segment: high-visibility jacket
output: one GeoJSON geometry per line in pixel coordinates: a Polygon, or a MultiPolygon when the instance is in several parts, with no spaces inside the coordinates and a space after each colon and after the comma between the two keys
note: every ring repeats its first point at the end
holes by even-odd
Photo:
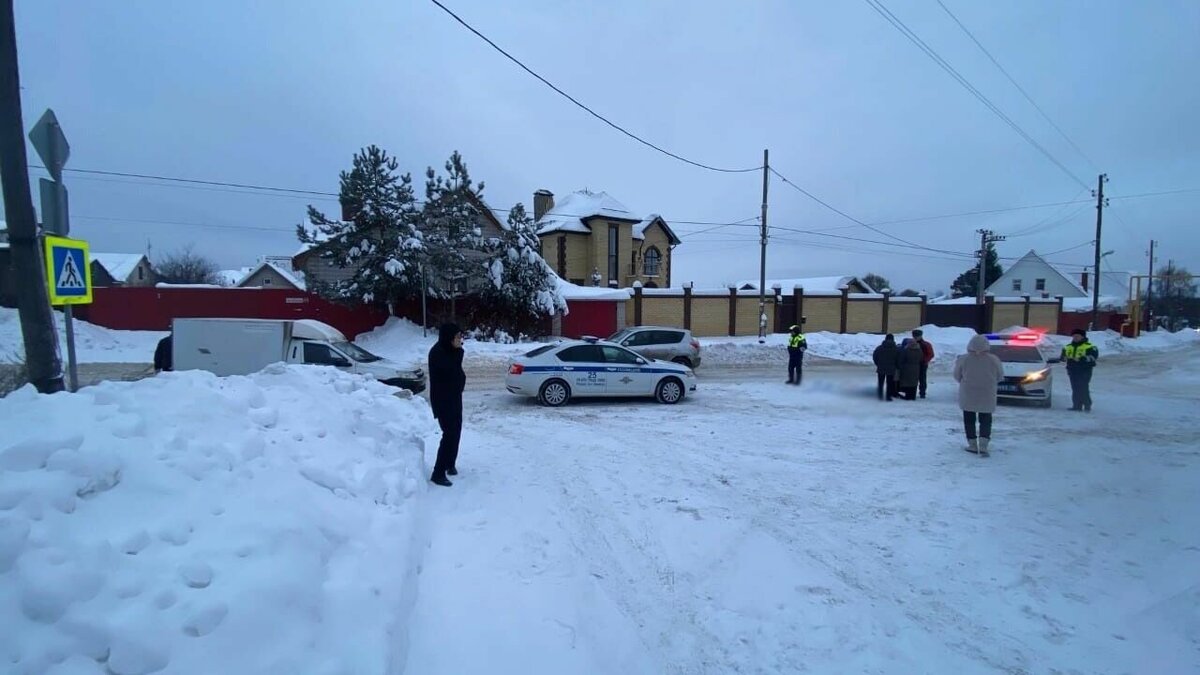
{"type": "Polygon", "coordinates": [[[788,348],[789,354],[794,355],[802,354],[807,349],[806,337],[802,334],[795,334],[790,336],[788,344],[788,348]]]}
{"type": "Polygon", "coordinates": [[[1067,365],[1068,370],[1082,370],[1094,368],[1098,358],[1098,349],[1088,341],[1086,340],[1079,343],[1069,343],[1063,348],[1061,358],[1067,365]]]}

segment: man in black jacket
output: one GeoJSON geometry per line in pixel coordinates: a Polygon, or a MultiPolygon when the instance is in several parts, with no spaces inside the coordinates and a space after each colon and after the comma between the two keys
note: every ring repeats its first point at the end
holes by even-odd
{"type": "Polygon", "coordinates": [[[457,324],[447,323],[441,327],[438,340],[429,353],[429,398],[433,413],[443,431],[431,480],[436,485],[447,487],[452,485],[446,475],[457,475],[456,463],[463,424],[463,394],[466,379],[463,364],[464,353],[462,332],[457,324]]]}
{"type": "Polygon", "coordinates": [[[158,342],[154,356],[154,368],[156,373],[160,372],[173,370],[172,339],[172,335],[169,334],[158,342]]]}
{"type": "Polygon", "coordinates": [[[877,395],[880,400],[892,401],[897,394],[896,381],[896,374],[900,357],[900,349],[895,342],[894,335],[889,333],[885,336],[884,341],[874,350],[873,359],[877,372],[877,395]]]}

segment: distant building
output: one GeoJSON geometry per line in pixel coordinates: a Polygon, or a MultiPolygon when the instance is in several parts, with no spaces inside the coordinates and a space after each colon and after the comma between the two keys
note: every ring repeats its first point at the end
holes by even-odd
{"type": "Polygon", "coordinates": [[[137,287],[153,287],[157,282],[157,275],[147,256],[143,254],[91,252],[91,269],[93,286],[102,287],[132,286],[137,287]]]}
{"type": "Polygon", "coordinates": [[[285,257],[268,257],[263,260],[240,280],[235,285],[240,288],[277,288],[295,290],[306,290],[306,285],[303,275],[291,268],[290,260],[285,257]]]}
{"type": "Polygon", "coordinates": [[[609,195],[582,190],[570,194],[556,204],[553,193],[540,189],[534,196],[534,214],[542,257],[561,278],[580,286],[631,287],[637,281],[647,288],[668,288],[672,282],[672,252],[681,242],[663,218],[656,214],[638,215],[609,195]]]}
{"type": "MultiPolygon", "coordinates": [[[[1020,297],[1027,294],[1032,297],[1051,298],[1061,296],[1065,298],[1090,298],[1094,290],[1091,277],[1087,271],[1079,273],[1077,282],[1073,275],[1050,264],[1034,251],[1030,251],[1010,267],[995,281],[987,286],[987,293],[996,297],[1020,297]]],[[[1132,275],[1126,272],[1106,271],[1100,275],[1100,296],[1104,298],[1127,299],[1129,294],[1129,281],[1132,275]]]]}

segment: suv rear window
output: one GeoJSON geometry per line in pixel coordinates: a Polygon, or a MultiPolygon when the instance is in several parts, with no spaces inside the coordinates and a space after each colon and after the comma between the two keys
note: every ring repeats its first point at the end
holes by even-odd
{"type": "Polygon", "coordinates": [[[654,331],[654,344],[676,344],[682,342],[684,337],[684,333],[679,331],[654,331]]]}

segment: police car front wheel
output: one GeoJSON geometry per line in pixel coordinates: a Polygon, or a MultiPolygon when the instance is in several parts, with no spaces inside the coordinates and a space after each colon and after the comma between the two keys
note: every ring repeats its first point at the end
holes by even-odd
{"type": "Polygon", "coordinates": [[[656,398],[660,403],[669,404],[675,404],[681,401],[684,397],[684,387],[682,382],[675,378],[667,378],[660,382],[656,389],[656,398]]]}
{"type": "Polygon", "coordinates": [[[551,407],[560,407],[566,404],[570,399],[570,389],[566,382],[556,379],[545,382],[541,387],[539,393],[539,401],[545,405],[551,407]]]}

